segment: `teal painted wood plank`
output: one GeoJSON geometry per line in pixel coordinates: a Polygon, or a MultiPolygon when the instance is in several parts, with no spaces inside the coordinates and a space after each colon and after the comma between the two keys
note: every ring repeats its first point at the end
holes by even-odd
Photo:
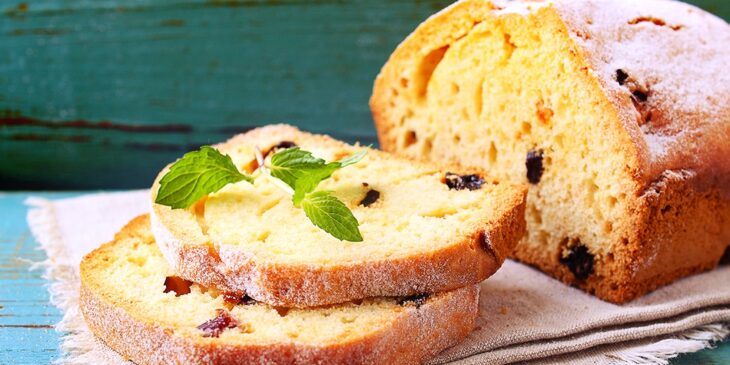
{"type": "MultiPolygon", "coordinates": [[[[0,5],[0,122],[0,188],[115,188],[146,187],[163,164],[199,145],[220,141],[238,131],[273,122],[290,122],[312,131],[329,133],[348,141],[376,142],[367,103],[373,79],[392,50],[420,21],[448,4],[450,0],[410,1],[320,0],[241,1],[167,0],[60,0],[10,1],[0,5]]],[[[696,0],[699,5],[730,19],[730,2],[723,0],[696,0]]]]}
{"type": "Polygon", "coordinates": [[[291,122],[309,130],[330,133],[349,141],[376,142],[367,104],[373,78],[395,45],[421,20],[446,3],[335,1],[232,2],[235,6],[224,6],[219,2],[179,1],[123,3],[120,10],[112,1],[103,3],[69,1],[62,7],[55,2],[32,3],[0,24],[0,53],[8,60],[0,70],[0,110],[5,109],[7,119],[17,115],[15,126],[0,128],[0,153],[13,157],[0,168],[6,180],[30,183],[40,180],[54,187],[123,187],[148,185],[154,171],[192,146],[223,140],[235,132],[277,121],[291,122]],[[81,123],[67,123],[65,128],[48,128],[46,121],[114,121],[110,128],[77,128],[81,123]],[[172,125],[176,128],[154,132],[133,129],[130,125],[172,125]],[[102,160],[114,159],[116,168],[104,172],[102,160]],[[53,180],[38,175],[41,169],[58,176],[53,180]]]}
{"type": "Polygon", "coordinates": [[[691,354],[682,355],[672,361],[672,365],[726,365],[730,364],[730,343],[724,342],[714,349],[710,350],[706,350],[691,354]]]}
{"type": "MultiPolygon", "coordinates": [[[[44,258],[43,252],[36,250],[37,244],[31,236],[25,220],[27,209],[22,203],[29,195],[38,195],[51,199],[58,199],[73,196],[81,193],[0,193],[0,268],[6,273],[12,273],[9,277],[0,277],[0,364],[45,364],[59,357],[58,343],[60,335],[51,328],[61,317],[57,309],[48,303],[48,294],[40,271],[28,271],[28,264],[16,259],[20,257],[38,260],[44,258]]],[[[673,365],[725,365],[730,364],[730,341],[726,341],[714,349],[681,356],[673,361],[673,365]]]]}
{"type": "Polygon", "coordinates": [[[61,318],[58,310],[48,302],[49,296],[45,288],[46,283],[41,277],[41,271],[29,271],[29,263],[24,260],[39,261],[45,258],[44,253],[36,249],[37,245],[33,239],[25,220],[27,210],[22,203],[27,196],[23,194],[0,194],[0,364],[39,364],[48,363],[58,355],[58,335],[51,327],[61,318]]]}

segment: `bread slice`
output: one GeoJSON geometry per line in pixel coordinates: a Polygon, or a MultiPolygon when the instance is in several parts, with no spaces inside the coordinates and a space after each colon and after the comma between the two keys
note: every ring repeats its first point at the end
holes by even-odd
{"type": "MultiPolygon", "coordinates": [[[[160,247],[174,269],[183,278],[228,292],[247,295],[259,301],[289,307],[307,307],[337,303],[368,297],[383,296],[401,296],[444,291],[481,282],[498,269],[524,233],[524,210],[525,188],[487,181],[478,189],[450,189],[443,180],[447,171],[431,165],[398,158],[370,149],[362,161],[337,171],[318,188],[331,191],[349,207],[360,223],[363,242],[340,241],[313,225],[300,209],[294,207],[290,197],[275,185],[263,179],[257,179],[254,185],[244,182],[228,186],[202,200],[191,209],[172,209],[154,203],[152,207],[152,229],[160,247]],[[362,204],[369,191],[380,193],[376,201],[362,204]]],[[[283,142],[291,142],[330,162],[363,149],[324,136],[305,133],[286,125],[274,125],[250,131],[215,147],[230,156],[242,170],[255,168],[254,147],[265,151],[283,142]]],[[[150,197],[154,200],[159,186],[156,181],[150,197]]],[[[452,169],[456,173],[475,173],[471,170],[452,169]]]]}
{"type": "Polygon", "coordinates": [[[455,163],[483,168],[502,181],[530,184],[527,207],[528,235],[515,251],[516,258],[609,301],[624,302],[684,276],[715,267],[730,241],[730,142],[730,25],[696,7],[677,2],[656,0],[508,1],[466,0],[457,3],[425,21],[396,49],[376,79],[370,104],[383,150],[442,163],[455,163]]]}
{"type": "Polygon", "coordinates": [[[156,245],[150,229],[148,216],[139,216],[117,234],[113,242],[107,243],[86,256],[81,263],[81,310],[90,329],[110,347],[137,364],[382,364],[387,363],[418,364],[460,341],[472,330],[478,311],[478,286],[469,286],[452,291],[414,298],[373,298],[355,302],[311,309],[293,309],[277,308],[245,299],[235,304],[217,291],[177,279],[156,245]]]}

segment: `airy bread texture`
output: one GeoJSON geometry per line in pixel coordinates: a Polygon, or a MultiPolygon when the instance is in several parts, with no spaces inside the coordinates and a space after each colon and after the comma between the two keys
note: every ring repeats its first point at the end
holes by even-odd
{"type": "MultiPolygon", "coordinates": [[[[487,181],[477,190],[451,190],[444,182],[445,170],[426,164],[399,158],[371,149],[362,161],[337,171],[318,188],[330,190],[351,209],[360,224],[363,242],[340,241],[312,224],[302,210],[294,207],[290,196],[266,179],[258,178],[254,185],[244,182],[230,185],[202,200],[190,209],[172,209],[155,203],[152,207],[152,228],[159,245],[175,271],[183,278],[228,292],[247,295],[268,304],[292,307],[309,307],[379,296],[401,296],[449,290],[481,282],[497,270],[525,232],[524,212],[525,188],[487,181]],[[361,203],[371,189],[379,192],[378,199],[367,206],[361,203]]],[[[337,160],[365,148],[346,144],[325,136],[308,134],[286,125],[274,125],[250,131],[214,147],[228,155],[241,170],[255,170],[254,149],[268,150],[282,142],[291,142],[327,161],[337,160]]],[[[153,203],[159,186],[156,181],[151,198],[153,203]]],[[[452,172],[465,173],[481,172],[462,169],[452,172]]]]}
{"type": "Polygon", "coordinates": [[[478,286],[471,286],[410,301],[403,298],[375,298],[327,307],[285,310],[258,303],[227,304],[217,291],[193,284],[189,288],[189,293],[179,295],[173,291],[165,292],[167,278],[175,275],[156,246],[150,229],[148,216],[139,216],[117,234],[114,241],[106,244],[86,256],[81,263],[81,310],[92,332],[119,353],[138,364],[382,364],[387,363],[418,364],[462,340],[472,330],[478,311],[478,286]],[[197,327],[218,316],[219,310],[226,311],[235,324],[224,327],[216,337],[197,327]]]}
{"type": "Polygon", "coordinates": [[[417,158],[482,168],[503,181],[530,183],[527,208],[528,236],[519,244],[514,257],[611,302],[624,302],[684,276],[715,267],[730,241],[730,28],[727,23],[699,9],[679,2],[654,0],[522,1],[466,0],[457,3],[425,21],[393,53],[375,82],[371,105],[383,150],[417,158]]]}

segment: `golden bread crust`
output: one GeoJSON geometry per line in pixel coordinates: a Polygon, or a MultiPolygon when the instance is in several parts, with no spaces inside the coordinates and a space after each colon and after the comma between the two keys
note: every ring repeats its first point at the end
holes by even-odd
{"type": "MultiPolygon", "coordinates": [[[[157,204],[152,205],[151,213],[152,229],[163,253],[177,273],[186,279],[228,292],[248,295],[257,300],[273,305],[292,307],[309,307],[343,302],[367,297],[388,296],[401,296],[450,290],[480,282],[496,272],[524,233],[524,188],[499,184],[495,189],[495,211],[485,212],[478,226],[464,228],[469,233],[464,238],[427,253],[415,252],[409,256],[377,260],[365,257],[361,261],[342,263],[330,263],[326,265],[285,263],[261,259],[240,247],[222,244],[212,244],[194,223],[194,217],[186,210],[175,211],[157,204]]],[[[295,141],[303,139],[314,141],[319,145],[340,147],[346,144],[324,136],[307,134],[287,125],[275,125],[256,129],[215,147],[224,151],[261,141],[295,141]]],[[[390,159],[385,153],[372,150],[368,153],[390,159]]],[[[157,181],[151,190],[153,202],[158,186],[157,181]]],[[[413,160],[414,165],[422,164],[413,160]]]]}
{"type": "Polygon", "coordinates": [[[148,308],[141,310],[133,304],[140,299],[111,297],[108,293],[114,290],[113,285],[134,285],[134,283],[112,283],[104,277],[104,268],[120,258],[115,251],[119,246],[127,244],[154,244],[149,227],[149,218],[146,214],[133,220],[117,234],[115,240],[104,245],[86,256],[81,263],[81,285],[80,307],[89,328],[111,348],[138,364],[374,364],[387,363],[420,364],[444,349],[459,342],[471,332],[478,310],[478,286],[472,286],[434,295],[421,305],[400,307],[398,315],[386,326],[376,331],[367,333],[336,343],[316,344],[303,337],[296,340],[285,338],[278,342],[263,341],[259,343],[255,341],[238,342],[224,338],[205,338],[198,332],[192,332],[174,323],[157,321],[154,314],[162,308],[148,308]]]}

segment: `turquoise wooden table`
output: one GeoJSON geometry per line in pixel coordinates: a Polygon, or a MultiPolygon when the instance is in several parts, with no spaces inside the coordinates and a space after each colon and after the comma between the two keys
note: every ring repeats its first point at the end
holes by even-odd
{"type": "MultiPolygon", "coordinates": [[[[0,365],[23,364],[46,364],[59,357],[59,334],[53,330],[53,325],[61,319],[59,311],[48,302],[49,296],[40,270],[29,271],[30,262],[44,260],[45,254],[37,249],[38,245],[33,238],[26,223],[26,208],[23,203],[27,197],[33,195],[51,199],[57,199],[77,195],[81,193],[0,193],[0,365]]],[[[715,349],[682,356],[671,363],[678,365],[725,365],[730,364],[730,342],[725,342],[715,349]]]]}
{"type": "MultiPolygon", "coordinates": [[[[375,75],[398,43],[424,19],[453,0],[111,0],[5,0],[0,3],[0,189],[99,189],[144,187],[167,162],[198,145],[221,141],[234,133],[269,122],[292,122],[310,131],[327,133],[348,141],[375,142],[375,133],[367,103],[375,75]]],[[[730,20],[730,0],[688,0],[721,16],[730,20]]]]}

